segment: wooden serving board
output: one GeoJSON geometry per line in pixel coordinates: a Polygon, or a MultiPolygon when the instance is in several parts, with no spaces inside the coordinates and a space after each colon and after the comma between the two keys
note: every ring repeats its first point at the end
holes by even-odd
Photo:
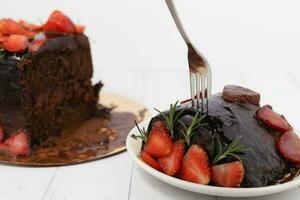
{"type": "Polygon", "coordinates": [[[150,112],[142,105],[128,98],[110,93],[106,92],[101,92],[100,99],[102,105],[113,108],[110,119],[102,118],[93,118],[75,126],[69,130],[63,132],[62,137],[58,138],[54,145],[51,147],[37,149],[32,151],[30,157],[19,157],[15,158],[8,153],[2,152],[0,155],[0,163],[11,165],[30,166],[39,167],[60,166],[76,164],[100,159],[117,154],[126,150],[125,143],[127,135],[134,126],[134,120],[140,122],[150,117],[150,112]]]}

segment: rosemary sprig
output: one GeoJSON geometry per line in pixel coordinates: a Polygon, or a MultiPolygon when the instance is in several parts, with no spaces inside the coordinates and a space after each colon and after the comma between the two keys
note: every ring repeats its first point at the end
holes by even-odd
{"type": "Polygon", "coordinates": [[[147,131],[143,126],[142,130],[138,125],[136,121],[134,119],[134,122],[140,134],[141,135],[133,135],[134,138],[138,138],[142,140],[144,142],[148,141],[147,140],[147,131]]]}
{"type": "Polygon", "coordinates": [[[216,164],[223,160],[227,158],[237,159],[238,160],[242,160],[242,157],[241,159],[240,155],[245,153],[245,151],[249,151],[250,149],[244,147],[243,145],[239,144],[240,140],[240,138],[238,135],[232,142],[224,147],[222,144],[222,143],[218,137],[215,139],[217,143],[216,145],[215,143],[215,152],[216,154],[212,162],[212,164],[216,164]]]}
{"type": "Polygon", "coordinates": [[[176,109],[179,102],[180,101],[176,101],[175,104],[170,104],[170,106],[169,113],[167,114],[164,113],[155,108],[153,109],[155,110],[161,115],[165,122],[169,131],[170,131],[171,137],[174,138],[174,129],[175,125],[179,122],[179,118],[180,118],[184,110],[183,108],[181,111],[177,112],[176,109]]]}
{"type": "Polygon", "coordinates": [[[195,134],[197,129],[207,124],[202,122],[205,117],[205,115],[201,115],[201,113],[197,112],[195,116],[192,121],[192,122],[188,128],[184,123],[180,122],[184,129],[182,132],[182,133],[185,138],[187,145],[190,146],[191,141],[191,137],[195,134]]]}

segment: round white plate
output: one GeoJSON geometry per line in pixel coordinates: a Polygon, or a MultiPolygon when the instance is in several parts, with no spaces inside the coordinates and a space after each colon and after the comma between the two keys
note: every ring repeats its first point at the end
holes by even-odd
{"type": "MultiPolygon", "coordinates": [[[[127,137],[126,144],[127,150],[134,162],[145,171],[155,177],[162,181],[171,185],[188,191],[209,195],[219,196],[234,197],[247,197],[260,196],[272,194],[277,193],[291,189],[296,187],[300,185],[300,178],[299,176],[293,180],[282,184],[277,185],[273,185],[265,187],[249,188],[230,188],[213,186],[197,184],[181,180],[177,178],[166,175],[154,169],[142,161],[138,157],[141,149],[142,141],[139,139],[135,139],[130,136],[133,135],[139,135],[137,128],[133,128],[127,137]]],[[[149,119],[148,121],[143,122],[138,126],[147,128],[150,121],[149,119]]]]}

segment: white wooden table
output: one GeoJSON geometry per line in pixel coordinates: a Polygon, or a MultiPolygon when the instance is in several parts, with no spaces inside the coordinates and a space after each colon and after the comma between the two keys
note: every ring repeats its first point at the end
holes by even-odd
{"type": "MultiPolygon", "coordinates": [[[[32,0],[23,1],[11,0],[2,3],[0,9],[0,17],[24,18],[32,21],[45,20],[51,11],[57,8],[61,9],[71,16],[74,21],[87,25],[87,33],[91,39],[95,70],[95,80],[102,79],[105,84],[105,90],[129,97],[142,103],[149,108],[166,109],[170,102],[188,97],[188,76],[185,47],[162,0],[143,1],[139,0],[128,0],[124,1],[116,0],[75,0],[71,2],[67,0],[40,1],[32,0]]],[[[225,84],[233,83],[245,86],[260,92],[262,96],[262,102],[272,105],[276,111],[284,113],[288,120],[299,129],[300,125],[300,83],[299,74],[300,58],[299,60],[300,44],[299,1],[259,0],[219,0],[175,0],[188,32],[198,48],[204,53],[212,65],[213,73],[213,92],[221,91],[225,84]]],[[[134,165],[126,152],[103,160],[73,166],[52,168],[23,168],[0,165],[0,200],[126,200],[155,199],[159,200],[204,199],[226,199],[224,198],[201,195],[183,191],[163,183],[150,176],[134,165]]],[[[292,200],[298,200],[300,195],[300,187],[280,194],[252,199],[271,200],[287,199],[292,200]]]]}

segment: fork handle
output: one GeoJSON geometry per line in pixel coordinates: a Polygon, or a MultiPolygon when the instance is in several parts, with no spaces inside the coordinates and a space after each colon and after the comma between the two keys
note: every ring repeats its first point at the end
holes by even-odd
{"type": "Polygon", "coordinates": [[[168,7],[174,21],[182,37],[187,44],[190,44],[190,40],[185,31],[181,22],[177,13],[176,8],[173,2],[173,0],[165,0],[166,3],[168,7]]]}

